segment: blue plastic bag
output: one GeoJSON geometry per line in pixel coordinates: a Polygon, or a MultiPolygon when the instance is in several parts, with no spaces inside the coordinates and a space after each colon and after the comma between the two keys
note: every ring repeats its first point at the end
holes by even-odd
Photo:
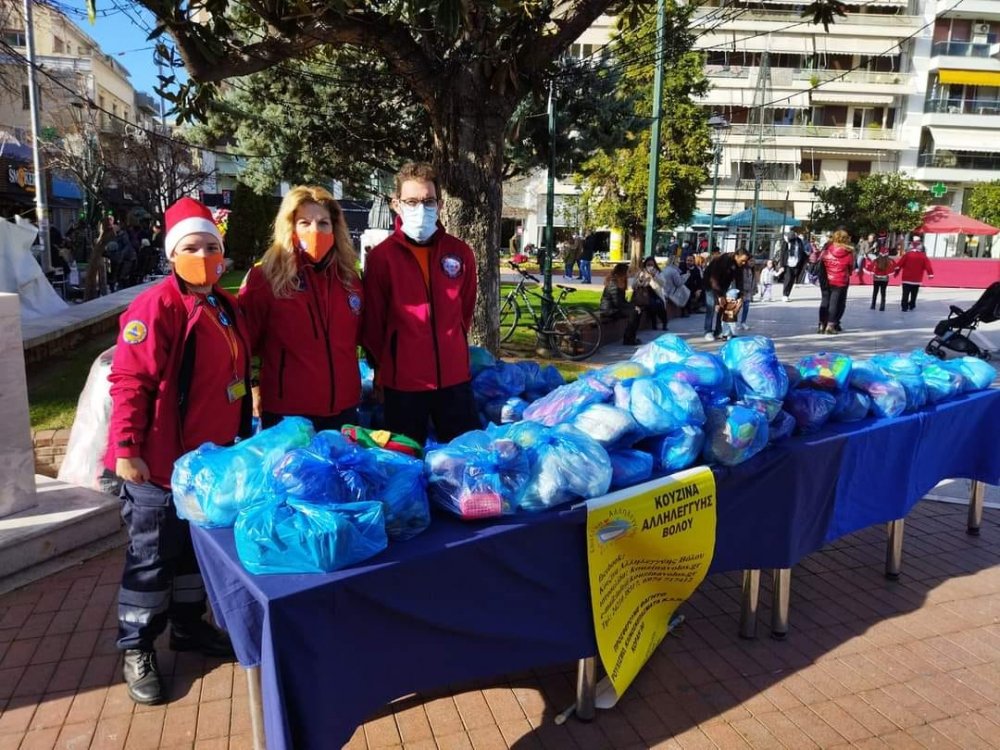
{"type": "Polygon", "coordinates": [[[612,468],[611,490],[635,486],[647,480],[652,476],[653,468],[653,456],[646,452],[640,450],[626,449],[621,449],[608,452],[612,468]]]}
{"type": "Polygon", "coordinates": [[[711,410],[707,415],[705,444],[703,450],[703,456],[706,462],[732,466],[744,462],[758,453],[767,445],[769,437],[768,423],[758,410],[736,404],[720,409],[711,410]]]}
{"type": "Polygon", "coordinates": [[[464,434],[447,444],[428,451],[424,463],[430,501],[464,519],[479,519],[515,513],[531,477],[531,462],[529,454],[511,439],[481,431],[473,431],[464,434]]]}
{"type": "Polygon", "coordinates": [[[802,383],[807,386],[827,390],[841,390],[847,386],[852,365],[852,358],[844,354],[825,352],[818,352],[801,358],[797,364],[797,368],[802,383]]]}
{"type": "Polygon", "coordinates": [[[424,465],[422,460],[393,451],[377,448],[360,449],[373,457],[377,472],[375,476],[377,483],[369,487],[367,495],[370,500],[376,500],[382,504],[386,531],[389,538],[395,541],[407,540],[426,530],[431,521],[426,479],[424,475],[424,465]]]}
{"type": "Polygon", "coordinates": [[[531,422],[521,422],[504,429],[506,436],[527,452],[531,460],[531,477],[518,503],[520,508],[531,511],[540,510],[576,500],[596,497],[608,491],[612,477],[612,467],[606,451],[599,443],[571,425],[559,425],[550,428],[531,422]]]}
{"type": "Polygon", "coordinates": [[[330,459],[307,448],[297,448],[290,451],[280,460],[271,473],[272,496],[277,499],[291,498],[297,501],[303,502],[336,504],[354,501],[353,493],[339,473],[337,465],[330,459]]]}
{"type": "Polygon", "coordinates": [[[225,527],[232,526],[240,509],[263,498],[269,490],[271,470],[290,449],[307,446],[315,433],[309,420],[299,417],[287,417],[278,424],[232,446],[223,448],[208,444],[182,456],[175,463],[171,481],[174,502],[179,517],[203,527],[225,527]]]}
{"type": "Polygon", "coordinates": [[[535,361],[522,361],[515,364],[522,370],[525,379],[524,394],[527,401],[533,401],[547,394],[565,382],[561,374],[554,366],[548,365],[543,368],[535,361]]]}
{"type": "Polygon", "coordinates": [[[894,378],[884,373],[869,362],[865,361],[854,361],[849,381],[850,387],[857,389],[867,394],[871,400],[871,413],[878,418],[896,417],[903,413],[906,407],[906,392],[902,384],[894,378]]]}
{"type": "Polygon", "coordinates": [[[788,378],[789,385],[789,389],[796,388],[801,380],[801,375],[797,366],[783,363],[782,366],[785,371],[788,378]]]}
{"type": "Polygon", "coordinates": [[[808,388],[799,388],[788,392],[784,402],[784,409],[795,419],[798,431],[804,434],[814,432],[819,429],[829,420],[837,405],[837,398],[829,392],[808,388]]]}
{"type": "Polygon", "coordinates": [[[834,411],[831,416],[831,421],[842,422],[850,422],[859,421],[867,417],[871,409],[871,398],[864,392],[857,389],[849,388],[834,394],[837,402],[834,411]]]}
{"type": "Polygon", "coordinates": [[[630,412],[609,404],[592,404],[579,413],[570,424],[592,438],[605,447],[637,439],[642,435],[642,429],[630,412]]]}
{"type": "Polygon", "coordinates": [[[696,392],[689,384],[679,381],[656,377],[652,378],[640,378],[633,382],[630,389],[629,410],[640,426],[652,435],[663,434],[678,429],[686,424],[699,425],[705,421],[704,410],[696,392]]]}
{"type": "Polygon", "coordinates": [[[687,468],[696,462],[703,449],[705,440],[705,434],[702,428],[690,425],[686,425],[665,435],[646,439],[639,444],[640,448],[652,455],[655,469],[660,472],[670,473],[687,468]]]}
{"type": "Polygon", "coordinates": [[[628,384],[641,377],[648,377],[652,371],[640,363],[628,360],[611,364],[601,368],[587,372],[581,376],[582,379],[595,380],[610,388],[614,388],[619,383],[628,384]]]}
{"type": "Polygon", "coordinates": [[[968,356],[964,356],[955,359],[939,363],[942,367],[962,375],[966,380],[966,390],[971,391],[988,389],[997,376],[997,370],[990,364],[978,358],[968,356]]]}
{"type": "Polygon", "coordinates": [[[744,405],[757,410],[763,414],[768,422],[772,421],[775,417],[783,408],[783,400],[767,398],[753,395],[747,395],[738,402],[744,405]]]}
{"type": "Polygon", "coordinates": [[[505,399],[498,399],[487,403],[484,408],[483,412],[487,420],[495,424],[506,424],[520,421],[523,417],[524,412],[528,405],[528,402],[518,396],[505,399]]]}
{"type": "Polygon", "coordinates": [[[782,409],[769,423],[769,441],[774,444],[791,436],[795,430],[796,424],[794,417],[782,409]]]}
{"type": "Polygon", "coordinates": [[[783,365],[779,362],[775,352],[773,341],[761,336],[735,338],[726,343],[720,351],[723,360],[733,374],[736,394],[741,398],[747,395],[753,395],[780,400],[784,398],[788,390],[788,375],[783,365]]]}
{"type": "Polygon", "coordinates": [[[361,562],[381,552],[387,545],[382,506],[378,502],[352,503],[333,505],[317,504],[289,500],[282,502],[260,503],[243,510],[236,521],[234,534],[237,553],[244,567],[253,574],[285,574],[326,573],[361,562]]]}
{"type": "Polygon", "coordinates": [[[518,396],[525,391],[525,372],[517,365],[500,361],[492,367],[483,369],[472,381],[472,389],[477,403],[485,403],[495,400],[518,396]]]}
{"type": "Polygon", "coordinates": [[[613,396],[612,388],[595,379],[582,378],[574,382],[557,388],[542,398],[532,403],[524,411],[524,420],[537,422],[548,426],[571,421],[578,413],[591,404],[609,402],[613,396]]]}
{"type": "Polygon", "coordinates": [[[469,346],[470,371],[473,378],[485,369],[492,368],[497,362],[496,358],[486,349],[476,346],[469,346]]]}
{"type": "Polygon", "coordinates": [[[699,352],[687,357],[683,362],[684,367],[694,372],[695,376],[694,381],[687,381],[698,390],[706,389],[729,394],[733,387],[733,380],[731,372],[720,356],[713,353],[699,352]]]}
{"type": "Polygon", "coordinates": [[[899,353],[892,352],[873,355],[869,360],[871,364],[886,373],[894,377],[901,375],[920,375],[921,365],[911,357],[899,353]]]}
{"type": "Polygon", "coordinates": [[[949,400],[961,393],[966,387],[966,378],[959,373],[941,366],[939,362],[935,361],[923,366],[921,376],[927,390],[928,400],[932,403],[937,403],[949,400]]]}
{"type": "Polygon", "coordinates": [[[638,348],[631,358],[632,361],[643,364],[650,372],[654,372],[659,366],[671,362],[681,363],[695,352],[681,337],[671,333],[664,333],[653,341],[638,348]]]}

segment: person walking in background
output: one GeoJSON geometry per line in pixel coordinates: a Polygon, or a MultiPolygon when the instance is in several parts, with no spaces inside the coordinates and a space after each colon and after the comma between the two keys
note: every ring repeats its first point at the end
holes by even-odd
{"type": "Polygon", "coordinates": [[[864,276],[865,266],[866,262],[875,249],[875,234],[870,234],[866,237],[861,239],[858,243],[856,250],[856,254],[855,267],[860,285],[865,285],[864,276]]]}
{"type": "Polygon", "coordinates": [[[759,298],[761,302],[772,302],[772,289],[774,281],[774,267],[772,259],[768,259],[761,271],[759,287],[760,287],[760,294],[759,298]]]}
{"type": "Polygon", "coordinates": [[[845,230],[838,230],[833,233],[830,243],[823,250],[816,251],[809,257],[809,262],[818,266],[818,273],[821,290],[821,300],[819,308],[819,325],[816,333],[836,334],[841,332],[841,322],[846,306],[847,293],[854,264],[853,249],[850,244],[850,236],[845,230]]]}
{"type": "Polygon", "coordinates": [[[738,330],[743,331],[749,330],[750,326],[746,322],[748,317],[751,301],[754,295],[755,279],[755,271],[752,263],[748,263],[739,270],[737,279],[742,301],[740,308],[740,316],[738,326],[738,330]]]}
{"type": "Polygon", "coordinates": [[[355,268],[357,259],[343,212],[331,193],[319,186],[296,186],[285,195],[275,219],[272,241],[260,264],[251,268],[239,292],[238,300],[247,320],[253,354],[260,359],[261,423],[267,429],[288,415],[309,418],[316,430],[339,429],[357,421],[357,406],[361,397],[361,382],[357,362],[363,308],[362,285],[355,268]]]}
{"type": "Polygon", "coordinates": [[[791,293],[808,256],[805,251],[805,244],[797,227],[791,233],[787,242],[783,244],[777,270],[774,278],[780,278],[783,284],[782,298],[783,302],[789,302],[791,293]]]}
{"type": "Polygon", "coordinates": [[[870,310],[876,310],[876,301],[880,297],[879,311],[885,311],[885,298],[890,275],[895,268],[896,263],[889,255],[888,247],[881,247],[874,259],[866,259],[865,268],[872,276],[873,289],[870,310]]]}
{"type": "Polygon", "coordinates": [[[902,311],[912,311],[915,307],[917,297],[925,272],[929,278],[934,279],[933,266],[924,251],[923,244],[920,237],[914,237],[911,242],[910,249],[896,262],[895,275],[902,275],[902,311]]]}
{"type": "Polygon", "coordinates": [[[599,310],[600,318],[605,321],[611,321],[621,319],[626,319],[626,326],[623,339],[623,344],[631,346],[637,346],[643,343],[636,338],[640,317],[639,307],[626,300],[628,284],[628,263],[618,263],[613,268],[611,273],[606,277],[599,310]]]}
{"type": "Polygon", "coordinates": [[[584,240],[578,260],[578,264],[580,273],[579,280],[588,284],[592,283],[591,266],[594,256],[598,252],[599,239],[596,233],[592,232],[584,240]]]}
{"type": "Polygon", "coordinates": [[[580,250],[579,238],[575,236],[563,244],[564,272],[564,278],[573,279],[574,268],[576,265],[580,250]]]}

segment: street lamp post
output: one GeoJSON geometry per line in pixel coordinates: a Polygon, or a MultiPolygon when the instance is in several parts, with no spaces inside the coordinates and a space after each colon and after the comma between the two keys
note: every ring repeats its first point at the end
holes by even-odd
{"type": "Polygon", "coordinates": [[[763,178],[767,165],[759,157],[753,163],[754,185],[754,197],[752,211],[752,218],[749,248],[752,255],[755,251],[756,239],[758,228],[758,221],[760,194],[763,178]]]}
{"type": "Polygon", "coordinates": [[[713,147],[713,161],[714,161],[709,232],[707,242],[709,254],[712,252],[719,171],[722,154],[722,145],[724,133],[730,126],[729,122],[723,117],[716,114],[709,118],[708,124],[711,129],[711,136],[713,147]]]}

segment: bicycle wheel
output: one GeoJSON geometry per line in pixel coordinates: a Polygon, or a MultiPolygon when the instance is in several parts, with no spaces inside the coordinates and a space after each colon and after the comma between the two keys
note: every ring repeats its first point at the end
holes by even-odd
{"type": "Polygon", "coordinates": [[[513,335],[519,323],[520,313],[520,308],[516,301],[513,297],[509,296],[504,301],[500,310],[500,325],[501,343],[507,342],[513,335]]]}
{"type": "Polygon", "coordinates": [[[572,360],[582,360],[591,356],[599,349],[601,341],[601,326],[599,318],[591,311],[583,307],[555,307],[547,329],[553,347],[563,356],[572,360]]]}

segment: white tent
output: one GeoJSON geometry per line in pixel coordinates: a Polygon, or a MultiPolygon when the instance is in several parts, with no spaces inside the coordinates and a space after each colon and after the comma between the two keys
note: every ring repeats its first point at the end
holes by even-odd
{"type": "Polygon", "coordinates": [[[67,308],[67,304],[52,287],[30,249],[34,242],[38,232],[37,228],[28,221],[20,219],[15,224],[0,217],[0,292],[17,293],[20,299],[22,321],[59,313],[67,308]]]}

